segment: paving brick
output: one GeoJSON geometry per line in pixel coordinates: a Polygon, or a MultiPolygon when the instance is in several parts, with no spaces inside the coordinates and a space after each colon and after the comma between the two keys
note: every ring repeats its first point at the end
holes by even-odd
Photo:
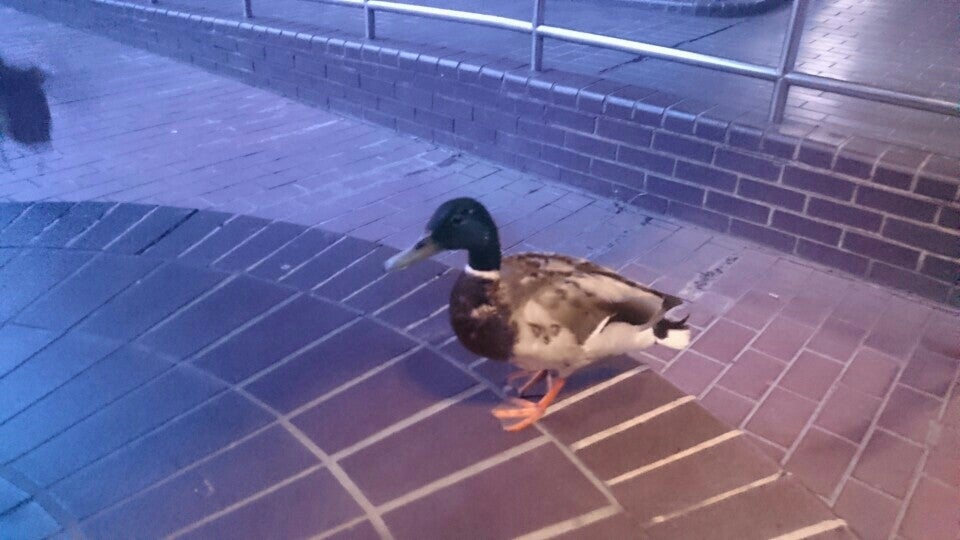
{"type": "Polygon", "coordinates": [[[652,146],[655,149],[701,162],[708,163],[712,162],[715,146],[692,138],[688,138],[661,131],[654,134],[652,146]]]}
{"type": "Polygon", "coordinates": [[[720,148],[717,152],[714,164],[720,167],[762,179],[776,181],[780,175],[782,167],[767,160],[732,150],[720,148]]]}
{"type": "Polygon", "coordinates": [[[460,274],[451,272],[445,274],[378,314],[379,319],[402,328],[423,319],[449,303],[450,291],[460,274]]]}
{"type": "Polygon", "coordinates": [[[153,381],[66,430],[16,461],[16,467],[41,485],[49,485],[120,447],[130,440],[150,430],[207,399],[223,389],[223,385],[189,370],[176,369],[162,375],[153,381]]]}
{"type": "Polygon", "coordinates": [[[957,525],[960,520],[960,509],[956,503],[960,494],[960,490],[951,489],[926,478],[921,478],[902,522],[900,531],[911,538],[923,538],[931,540],[948,540],[955,536],[957,525]]]}
{"type": "Polygon", "coordinates": [[[721,538],[745,538],[753,535],[772,538],[808,526],[832,519],[832,515],[818,499],[795,480],[790,478],[780,478],[772,483],[761,486],[712,505],[708,505],[681,516],[650,527],[645,531],[651,539],[716,537],[721,538]],[[769,510],[777,507],[776,513],[769,510]]]}
{"type": "Polygon", "coordinates": [[[849,232],[847,232],[843,241],[843,247],[868,257],[911,269],[915,268],[919,259],[918,251],[881,240],[849,232]]]}
{"type": "Polygon", "coordinates": [[[921,226],[904,221],[890,218],[886,222],[883,229],[883,236],[898,241],[955,259],[960,258],[960,234],[947,232],[929,227],[921,226]]]}
{"type": "Polygon", "coordinates": [[[922,306],[904,302],[888,301],[884,307],[884,312],[866,339],[865,345],[898,358],[905,358],[917,341],[924,325],[929,315],[929,311],[922,306]]]}
{"type": "Polygon", "coordinates": [[[956,450],[960,445],[960,430],[947,427],[942,427],[936,434],[934,443],[924,467],[924,473],[949,485],[960,488],[960,477],[957,473],[960,469],[960,455],[956,450]]]}
{"type": "Polygon", "coordinates": [[[837,319],[827,319],[808,343],[806,348],[841,362],[847,362],[867,332],[856,326],[837,319]]]}
{"type": "Polygon", "coordinates": [[[646,522],[658,516],[672,513],[698,503],[702,500],[739,487],[768,476],[777,472],[777,467],[741,436],[661,467],[657,468],[614,486],[614,493],[640,522],[646,522]],[[666,497],[660,496],[666,491],[673,491],[677,496],[666,497]],[[688,487],[678,493],[674,488],[681,485],[688,487]]]}
{"type": "Polygon", "coordinates": [[[928,254],[924,256],[921,266],[921,272],[940,281],[949,282],[953,281],[960,273],[960,262],[942,259],[928,254]]]}
{"type": "Polygon", "coordinates": [[[797,215],[777,210],[774,211],[771,223],[774,228],[814,240],[829,245],[838,245],[842,232],[840,228],[829,225],[797,215]]]}
{"type": "Polygon", "coordinates": [[[571,444],[583,438],[682,398],[684,394],[659,376],[649,370],[621,381],[568,406],[551,412],[541,421],[562,443],[571,444]]]}
{"type": "Polygon", "coordinates": [[[840,384],[821,410],[815,422],[819,426],[830,432],[857,443],[862,441],[879,410],[881,400],[850,387],[844,384],[840,384]]]}
{"type": "Polygon", "coordinates": [[[930,423],[935,420],[941,404],[937,399],[918,392],[903,385],[898,384],[894,389],[880,417],[878,425],[920,444],[924,443],[927,439],[930,423]]]}
{"type": "Polygon", "coordinates": [[[5,375],[58,337],[56,333],[41,329],[10,324],[0,326],[0,378],[5,375]]]}
{"type": "Polygon", "coordinates": [[[626,143],[633,147],[642,147],[649,146],[652,140],[653,131],[648,128],[625,122],[622,122],[608,118],[602,117],[598,119],[597,130],[598,135],[626,143]]]}
{"type": "Polygon", "coordinates": [[[836,199],[850,201],[854,192],[854,183],[826,174],[820,173],[790,165],[784,169],[782,181],[785,185],[820,194],[836,199]]]}
{"type": "Polygon", "coordinates": [[[707,194],[706,206],[722,213],[758,223],[766,224],[769,218],[770,212],[770,208],[733,197],[724,195],[720,193],[711,191],[707,194]]]}
{"type": "Polygon", "coordinates": [[[888,538],[899,511],[899,501],[882,492],[873,489],[855,480],[851,480],[846,483],[834,507],[837,514],[847,521],[853,530],[864,538],[888,538]]]}
{"type": "Polygon", "coordinates": [[[330,472],[321,469],[251,502],[205,525],[186,534],[184,538],[205,538],[231,536],[241,529],[247,534],[259,537],[269,537],[274,535],[284,538],[313,536],[356,517],[362,513],[361,509],[330,472]],[[323,504],[315,503],[323,500],[323,504]]]}
{"type": "Polygon", "coordinates": [[[841,480],[849,464],[853,459],[858,447],[851,443],[814,427],[809,430],[801,440],[794,453],[786,464],[786,469],[796,474],[804,484],[815,492],[825,497],[830,497],[834,490],[841,480]]]}
{"type": "Polygon", "coordinates": [[[875,350],[864,348],[857,353],[843,377],[842,382],[865,393],[875,397],[884,397],[900,369],[895,360],[875,350]]]}
{"type": "MultiPolygon", "coordinates": [[[[279,428],[274,428],[252,439],[188,472],[98,516],[84,525],[83,532],[95,537],[114,534],[144,534],[159,536],[173,532],[208,514],[224,508],[312,465],[316,459],[291,436],[279,428]],[[219,493],[217,497],[210,496],[219,493]]],[[[334,503],[334,498],[325,499],[325,506],[334,503]]]]}
{"type": "Polygon", "coordinates": [[[224,336],[235,328],[257,316],[283,301],[291,295],[291,291],[274,287],[245,276],[240,276],[186,309],[140,339],[141,343],[158,351],[180,358],[184,358],[224,336]]]}
{"type": "Polygon", "coordinates": [[[802,212],[807,196],[800,192],[787,189],[763,182],[758,182],[744,178],[740,178],[737,190],[737,194],[744,198],[766,202],[781,207],[802,212]]]}
{"type": "Polygon", "coordinates": [[[347,390],[307,410],[293,418],[293,422],[307,434],[317,445],[330,454],[338,452],[439,401],[460,393],[475,385],[476,381],[435,354],[422,349],[409,357],[347,390]]]}
{"type": "Polygon", "coordinates": [[[316,254],[324,250],[336,241],[338,236],[332,233],[318,229],[309,229],[302,234],[295,238],[272,254],[258,263],[249,270],[249,274],[269,280],[277,280],[284,275],[316,254]]]}
{"type": "Polygon", "coordinates": [[[372,251],[376,247],[371,243],[353,238],[348,236],[326,249],[291,273],[282,279],[282,283],[296,287],[302,290],[312,289],[350,264],[372,251]]]}
{"type": "Polygon", "coordinates": [[[786,369],[786,364],[772,357],[749,348],[742,353],[731,367],[719,381],[720,385],[752,399],[760,399],[768,388],[786,369]]]}
{"type": "Polygon", "coordinates": [[[450,407],[340,461],[345,470],[374,504],[381,504],[430,482],[533,438],[536,434],[531,429],[520,432],[517,437],[489,437],[490,429],[496,429],[496,422],[488,412],[497,402],[496,397],[488,393],[482,393],[450,407]],[[438,439],[433,435],[442,431],[454,435],[438,439]]]}
{"type": "Polygon", "coordinates": [[[14,220],[0,232],[0,245],[21,245],[28,244],[47,227],[69,211],[72,207],[72,203],[38,203],[27,208],[14,220]]]}
{"type": "Polygon", "coordinates": [[[783,251],[792,252],[797,242],[797,238],[795,236],[779,232],[765,226],[761,226],[735,219],[731,220],[730,233],[736,236],[742,237],[783,251]]]}
{"type": "Polygon", "coordinates": [[[936,211],[936,205],[900,194],[867,186],[859,186],[855,202],[860,205],[896,215],[924,222],[932,222],[936,211]]]}
{"type": "Polygon", "coordinates": [[[151,206],[136,204],[121,204],[112,208],[110,212],[71,243],[71,247],[81,249],[101,249],[114,240],[155,208],[151,206]]]}
{"type": "Polygon", "coordinates": [[[697,205],[701,205],[704,200],[704,190],[696,187],[666,179],[657,176],[649,175],[646,182],[646,187],[649,192],[660,195],[669,199],[680,201],[690,204],[697,205]]]}
{"type": "Polygon", "coordinates": [[[946,396],[952,382],[956,377],[958,366],[957,358],[944,355],[929,350],[923,347],[918,347],[902,374],[899,382],[907,386],[942,398],[946,396]]]}
{"type": "Polygon", "coordinates": [[[29,250],[0,269],[0,321],[8,319],[41,295],[85,264],[92,258],[90,254],[60,250],[29,250]]]}
{"type": "Polygon", "coordinates": [[[779,385],[815,401],[820,401],[841,373],[842,365],[819,355],[804,350],[794,362],[784,376],[779,385]]]}
{"type": "Polygon", "coordinates": [[[775,388],[764,401],[753,417],[745,426],[747,430],[782,446],[789,448],[814,412],[815,403],[779,388],[775,388]]]}
{"type": "Polygon", "coordinates": [[[603,495],[580,474],[563,454],[551,446],[545,445],[387,513],[384,518],[392,533],[401,539],[446,536],[466,538],[480,530],[492,537],[503,538],[515,537],[605,506],[607,502],[603,495]],[[527,489],[514,490],[517,481],[526,478],[538,480],[525,482],[527,489]],[[486,497],[490,493],[501,493],[502,497],[486,497]],[[515,511],[522,506],[523,512],[515,511]]]}
{"type": "Polygon", "coordinates": [[[710,412],[718,418],[731,426],[738,426],[754,408],[755,403],[741,396],[727,390],[720,386],[714,386],[699,402],[710,412]]]}
{"type": "Polygon", "coordinates": [[[340,307],[312,297],[302,296],[262,319],[222,344],[202,355],[194,364],[213,373],[224,380],[238,382],[273,364],[352,320],[355,315],[340,307]],[[312,321],[305,329],[302,321],[312,321]]]}
{"type": "Polygon", "coordinates": [[[801,238],[797,244],[797,252],[799,255],[830,267],[837,268],[856,275],[865,275],[867,271],[869,260],[865,257],[852,254],[832,247],[802,239],[801,238]]]}
{"type": "Polygon", "coordinates": [[[263,219],[244,216],[238,216],[225,224],[181,256],[183,260],[198,264],[207,264],[219,258],[248,238],[265,227],[270,222],[263,219]]]}
{"type": "Polygon", "coordinates": [[[303,227],[283,222],[276,222],[270,224],[234,249],[214,262],[214,267],[227,271],[242,271],[247,269],[264,259],[291,240],[303,232],[303,227]]]}
{"type": "Polygon", "coordinates": [[[878,213],[847,205],[840,204],[824,199],[812,197],[806,212],[811,216],[838,223],[849,225],[861,229],[874,232],[879,231],[883,216],[878,213]]]}
{"type": "Polygon", "coordinates": [[[685,351],[663,373],[664,377],[684,392],[693,395],[698,395],[705,390],[710,383],[723,370],[724,365],[692,351],[685,351]]]}
{"type": "Polygon", "coordinates": [[[564,540],[574,540],[580,538],[619,538],[628,537],[636,531],[638,527],[634,520],[621,512],[610,517],[573,530],[555,537],[564,540]]]}
{"type": "Polygon", "coordinates": [[[116,240],[108,246],[108,251],[129,254],[140,254],[166,234],[174,229],[190,215],[191,211],[186,209],[166,207],[158,207],[150,213],[116,240]]]}
{"type": "Polygon", "coordinates": [[[25,203],[18,202],[14,203],[5,203],[0,206],[0,228],[5,228],[22,214],[26,210],[27,210],[32,203],[25,203]]]}
{"type": "Polygon", "coordinates": [[[730,321],[721,319],[696,340],[691,348],[713,359],[723,363],[730,363],[755,335],[753,331],[730,321]]]}
{"type": "Polygon", "coordinates": [[[620,146],[618,156],[618,161],[649,171],[665,175],[672,175],[677,162],[675,158],[627,146],[620,146]]]}
{"type": "Polygon", "coordinates": [[[367,320],[360,320],[355,324],[305,351],[278,368],[247,385],[247,389],[257,397],[276,409],[287,412],[337,387],[412,348],[415,344],[407,338],[367,320]],[[355,354],[355,344],[362,342],[367,344],[362,355],[355,354]]]}
{"type": "Polygon", "coordinates": [[[61,526],[41,505],[34,501],[28,501],[5,514],[3,518],[4,532],[14,538],[44,538],[52,536],[61,530],[61,526]]]}
{"type": "Polygon", "coordinates": [[[879,285],[902,289],[925,298],[933,299],[939,302],[949,301],[950,284],[930,278],[911,270],[878,262],[874,262],[869,273],[870,279],[879,285]]]}
{"type": "Polygon", "coordinates": [[[0,429],[0,437],[5,443],[0,449],[0,460],[6,462],[14,459],[127,393],[171,368],[170,362],[132,348],[122,348],[95,364],[2,425],[0,429]]]}
{"type": "Polygon", "coordinates": [[[828,316],[842,300],[843,291],[847,289],[847,285],[842,278],[835,278],[834,283],[840,283],[839,287],[834,288],[826,283],[808,283],[806,287],[791,299],[783,309],[780,315],[813,327],[819,327],[828,316]]]}
{"type": "Polygon", "coordinates": [[[580,450],[576,453],[584,463],[602,479],[609,480],[620,475],[655,462],[727,432],[729,428],[694,402],[690,402],[647,420],[580,450]],[[671,426],[686,425],[682,431],[671,426]],[[629,453],[621,451],[624,447],[633,449],[629,453]]]}
{"type": "Polygon", "coordinates": [[[79,324],[77,328],[81,331],[121,340],[130,339],[151,328],[157,323],[225,278],[224,274],[177,264],[170,264],[163,266],[135,285],[120,293],[79,324]]]}
{"type": "Polygon", "coordinates": [[[116,294],[141,278],[156,266],[157,262],[138,258],[115,256],[105,254],[98,257],[61,283],[49,293],[36,301],[24,310],[15,319],[21,324],[62,331],[73,325],[116,294]]]}
{"type": "Polygon", "coordinates": [[[350,306],[365,311],[374,311],[410,292],[418,285],[432,278],[437,277],[448,270],[442,264],[434,261],[425,261],[403,271],[388,274],[369,286],[347,298],[345,303],[350,306]]]}
{"type": "Polygon", "coordinates": [[[699,184],[710,188],[728,192],[732,192],[735,190],[737,177],[733,174],[720,170],[681,160],[677,162],[675,174],[677,178],[699,184]]]}
{"type": "Polygon", "coordinates": [[[28,360],[0,378],[0,421],[5,421],[104,357],[119,348],[120,344],[76,332],[72,332],[61,336],[28,360]]]}
{"type": "Polygon", "coordinates": [[[4,479],[0,481],[0,512],[5,514],[11,509],[17,506],[31,497],[27,493],[8,481],[4,479]]]}
{"type": "Polygon", "coordinates": [[[912,444],[878,429],[873,433],[864,450],[857,465],[853,471],[853,476],[867,484],[877,488],[899,499],[903,498],[906,494],[923,451],[922,447],[912,444]]]}
{"type": "Polygon", "coordinates": [[[166,258],[178,256],[222,225],[231,215],[223,213],[202,210],[192,214],[174,229],[143,251],[146,255],[166,258]]]}
{"type": "Polygon", "coordinates": [[[786,317],[780,316],[772,321],[751,346],[757,350],[784,361],[792,359],[808,340],[813,332],[811,328],[786,317]]]}

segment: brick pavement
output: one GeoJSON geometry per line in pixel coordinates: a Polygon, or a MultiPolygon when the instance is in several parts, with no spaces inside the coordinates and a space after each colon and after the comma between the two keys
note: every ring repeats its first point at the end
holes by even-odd
{"type": "MultiPolygon", "coordinates": [[[[812,3],[797,66],[805,72],[960,101],[960,67],[955,60],[960,53],[956,35],[956,8],[948,1],[913,3],[894,0],[823,0],[812,3]]],[[[621,2],[549,0],[546,9],[546,24],[678,47],[687,50],[770,65],[777,63],[788,16],[787,8],[747,17],[700,17],[643,9],[621,2]]],[[[694,99],[690,106],[719,105],[726,115],[767,114],[771,84],[664,61],[549,40],[545,43],[545,67],[595,76],[694,99]]],[[[793,89],[786,119],[824,126],[827,131],[881,139],[960,157],[955,138],[960,126],[960,117],[946,117],[814,91],[793,89]]],[[[380,40],[411,50],[442,48],[444,54],[501,57],[524,64],[529,60],[529,37],[507,31],[382,13],[377,16],[380,40]]],[[[256,18],[280,27],[319,28],[324,35],[334,32],[356,39],[364,36],[361,10],[294,0],[253,1],[256,18]]],[[[531,3],[508,0],[418,0],[418,4],[486,13],[527,20],[531,16],[531,3]]],[[[241,6],[234,0],[161,0],[160,5],[236,18],[241,6]]]]}
{"type": "MultiPolygon", "coordinates": [[[[6,10],[19,23],[3,29],[2,42],[28,54],[39,32],[71,44],[71,60],[109,56],[118,60],[110,65],[93,62],[81,73],[58,71],[51,80],[57,153],[39,162],[33,155],[16,156],[0,182],[0,193],[6,200],[123,201],[208,209],[321,227],[309,240],[284,224],[269,225],[253,217],[236,218],[183,258],[205,264],[217,260],[229,271],[245,268],[281,247],[291,268],[259,266],[252,275],[272,280],[298,269],[288,279],[321,289],[326,298],[342,301],[356,289],[339,270],[353,261],[357,276],[376,282],[352,300],[356,309],[375,309],[380,291],[414,288],[444,267],[428,267],[421,273],[380,279],[374,270],[386,253],[373,247],[357,262],[355,249],[365,240],[400,247],[413,237],[437,202],[453,195],[474,195],[492,208],[512,249],[550,249],[588,256],[690,300],[698,335],[690,350],[673,356],[659,349],[638,356],[728,424],[738,427],[821,497],[863,537],[934,538],[950,534],[958,488],[956,455],[948,452],[957,439],[957,314],[712,232],[640,215],[634,210],[378,128],[317,110],[135,50],[6,10]],[[320,258],[311,258],[327,233],[349,233],[320,258]]],[[[380,314],[385,322],[427,341],[448,334],[440,296],[424,287],[380,314]]],[[[12,238],[30,232],[57,237],[100,217],[95,206],[54,206],[54,214],[27,213],[2,231],[12,238]]],[[[119,207],[82,241],[93,250],[132,224],[155,231],[188,215],[178,210],[119,207]]],[[[28,328],[45,318],[42,306],[59,305],[55,291],[42,292],[83,264],[78,258],[53,265],[36,286],[11,296],[28,328]]],[[[230,366],[231,351],[204,361],[234,384],[265,368],[267,355],[230,366]]],[[[199,344],[175,339],[192,322],[185,318],[149,344],[181,359],[199,344]]],[[[147,321],[90,318],[91,335],[141,335],[147,321]]],[[[219,225],[217,214],[193,214],[174,237],[189,242],[192,235],[219,225]]],[[[583,459],[605,469],[609,482],[624,474],[598,445],[583,448],[583,459]]],[[[224,395],[223,386],[199,383],[175,401],[178,407],[224,395]]],[[[38,459],[32,462],[42,484],[81,462],[38,459]]],[[[70,515],[42,492],[35,501],[17,506],[19,512],[51,511],[59,524],[70,515]]],[[[296,409],[297,405],[264,382],[262,390],[276,410],[296,409]]],[[[98,355],[103,340],[78,338],[64,346],[98,355]]],[[[137,266],[116,277],[117,288],[155,269],[137,266]]],[[[83,313],[65,312],[50,322],[63,329],[83,313]]],[[[14,393],[6,406],[33,403],[38,396],[14,393]]],[[[0,339],[0,346],[28,344],[43,337],[0,339]]],[[[237,279],[236,290],[258,290],[253,281],[237,279]]],[[[116,245],[130,249],[144,238],[137,234],[116,245]]],[[[242,325],[250,313],[239,313],[224,325],[242,325]]],[[[265,292],[261,311],[280,301],[265,292]]],[[[348,447],[352,442],[336,434],[333,444],[348,447]]],[[[624,378],[605,389],[624,392],[624,378]]],[[[499,377],[480,362],[475,372],[499,377]]],[[[111,270],[104,260],[87,272],[111,270]]],[[[320,490],[328,479],[310,478],[320,490]]],[[[13,251],[0,251],[5,264],[13,251]]],[[[91,392],[77,382],[75,392],[91,392]]],[[[177,386],[173,373],[166,384],[177,386]]]]}
{"type": "Polygon", "coordinates": [[[70,537],[230,538],[240,530],[247,538],[331,538],[556,537],[591,525],[607,536],[628,528],[632,538],[702,537],[704,529],[722,528],[726,537],[773,536],[811,530],[838,538],[854,537],[817,497],[729,426],[633,358],[622,357],[584,371],[539,427],[516,434],[502,432],[487,410],[502,397],[503,365],[475,358],[460,347],[447,324],[441,324],[453,270],[430,262],[414,273],[383,275],[382,262],[397,250],[322,229],[212,211],[87,201],[0,205],[0,526],[5,538],[47,537],[60,531],[70,537]],[[760,510],[751,502],[760,495],[776,501],[760,510]]]}

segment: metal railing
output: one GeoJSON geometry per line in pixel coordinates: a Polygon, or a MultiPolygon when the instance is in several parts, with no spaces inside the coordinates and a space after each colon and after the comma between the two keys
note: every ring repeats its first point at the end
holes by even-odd
{"type": "MultiPolygon", "coordinates": [[[[774,86],[769,111],[769,120],[774,123],[782,122],[790,88],[796,86],[952,116],[960,116],[960,105],[940,98],[906,93],[861,83],[852,82],[795,71],[801,36],[810,0],[794,0],[778,63],[776,67],[745,62],[632,40],[552,26],[544,24],[545,0],[533,0],[533,13],[530,21],[478,13],[402,3],[384,0],[310,0],[315,2],[363,9],[366,39],[376,39],[376,12],[385,12],[480,25],[529,34],[531,38],[531,70],[542,71],[544,51],[543,43],[545,37],[573,43],[621,51],[654,58],[682,63],[773,82],[774,86]]],[[[253,17],[252,0],[243,0],[244,17],[253,17]]]]}

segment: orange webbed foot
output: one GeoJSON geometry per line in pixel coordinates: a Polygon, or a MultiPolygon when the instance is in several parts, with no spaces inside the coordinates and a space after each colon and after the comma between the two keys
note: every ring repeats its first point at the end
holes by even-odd
{"type": "MultiPolygon", "coordinates": [[[[532,425],[544,415],[548,407],[556,398],[565,383],[565,379],[551,377],[543,372],[547,379],[548,391],[539,402],[533,402],[517,398],[512,398],[507,402],[493,409],[492,415],[502,421],[504,430],[512,432],[519,431],[532,425]]],[[[538,377],[540,373],[533,376],[538,377]]]]}

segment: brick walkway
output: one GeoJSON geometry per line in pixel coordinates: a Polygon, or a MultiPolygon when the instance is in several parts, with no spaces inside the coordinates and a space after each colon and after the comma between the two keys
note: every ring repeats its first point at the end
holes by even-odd
{"type": "MultiPolygon", "coordinates": [[[[960,53],[956,37],[956,7],[950,1],[908,2],[897,0],[821,0],[812,3],[797,66],[806,72],[953,100],[960,100],[960,67],[955,59],[960,53]]],[[[776,66],[789,12],[786,8],[755,16],[732,18],[696,17],[638,8],[622,2],[547,0],[546,24],[678,47],[692,51],[776,66]]],[[[688,105],[701,110],[716,103],[729,115],[766,113],[772,88],[769,83],[653,59],[549,40],[545,44],[545,67],[606,78],[694,99],[688,105]]],[[[877,104],[817,91],[793,89],[786,119],[824,126],[824,131],[886,140],[960,157],[955,135],[960,129],[960,119],[877,104]]],[[[444,53],[503,57],[525,66],[529,59],[529,37],[513,32],[383,13],[378,15],[378,38],[416,50],[441,46],[444,53]]],[[[363,17],[359,9],[325,5],[300,0],[253,0],[257,19],[282,27],[308,26],[357,38],[363,36],[363,17]]],[[[472,11],[529,20],[532,3],[509,0],[417,0],[417,4],[472,11]]],[[[241,4],[236,0],[160,0],[160,5],[239,18],[241,4]]]]}
{"type": "MultiPolygon", "coordinates": [[[[297,309],[310,309],[256,282],[299,273],[335,306],[357,290],[359,278],[371,289],[418,291],[379,314],[382,321],[417,343],[439,346],[440,355],[453,354],[442,305],[449,272],[418,289],[446,267],[426,266],[418,273],[380,277],[378,265],[386,250],[370,247],[348,272],[336,273],[355,260],[363,240],[399,247],[410,241],[439,201],[455,195],[474,195],[491,207],[511,249],[546,249],[586,255],[690,300],[698,336],[691,349],[675,357],[657,349],[637,356],[728,424],[737,427],[820,496],[864,538],[953,538],[960,487],[956,449],[960,435],[957,314],[705,231],[657,219],[386,130],[310,108],[176,63],[3,9],[0,47],[27,57],[43,45],[70,44],[70,57],[46,57],[57,71],[50,81],[54,119],[55,156],[13,156],[12,171],[0,171],[0,196],[8,200],[122,201],[207,209],[320,227],[313,233],[248,217],[235,218],[192,255],[232,273],[280,252],[290,268],[262,266],[267,276],[236,277],[216,289],[249,291],[247,302],[211,309],[236,313],[213,330],[238,339],[237,349],[220,351],[182,329],[211,325],[200,301],[192,317],[171,318],[145,341],[143,372],[126,381],[138,389],[144,378],[170,372],[141,391],[169,397],[169,408],[157,407],[153,426],[220,403],[254,434],[231,452],[280,452],[284,430],[262,428],[277,420],[230,401],[237,383],[251,378],[248,393],[281,414],[307,412],[293,391],[278,392],[261,373],[284,373],[299,351],[287,350],[281,363],[243,341],[264,311],[296,320],[297,309]],[[328,233],[350,235],[322,258],[308,260],[328,233]],[[211,384],[194,366],[231,384],[211,384]],[[196,382],[181,386],[173,373],[196,382]],[[189,356],[188,365],[168,366],[189,356]]],[[[127,477],[147,438],[147,421],[134,415],[123,420],[127,430],[143,429],[134,440],[100,439],[96,414],[79,429],[56,400],[117,399],[72,375],[88,365],[55,372],[63,386],[44,399],[28,381],[49,377],[43,360],[64,362],[58,351],[30,355],[51,340],[47,324],[63,332],[79,320],[91,327],[62,346],[104,357],[110,331],[139,336],[149,326],[147,318],[116,315],[86,318],[86,313],[143,276],[161,272],[157,264],[143,261],[122,265],[65,251],[48,261],[34,254],[35,282],[14,276],[23,252],[0,249],[0,287],[5,287],[3,318],[21,322],[0,327],[0,349],[22,347],[26,353],[1,355],[4,417],[0,422],[3,477],[37,496],[24,504],[20,493],[0,483],[0,499],[54,527],[88,516],[121,520],[143,498],[188,486],[204,497],[186,527],[208,515],[223,519],[299,500],[296,489],[323,490],[331,479],[299,445],[288,447],[297,470],[265,471],[264,484],[220,486],[219,479],[236,477],[215,456],[178,477],[171,471],[200,459],[170,462],[152,460],[145,484],[88,495],[83,471],[127,477]],[[95,275],[117,272],[105,290],[83,290],[76,303],[57,298],[70,287],[47,289],[80,268],[95,275]],[[67,494],[92,506],[65,506],[67,494]],[[90,447],[81,453],[56,450],[90,447]]],[[[600,481],[596,497],[550,520],[503,532],[509,536],[587,513],[610,527],[624,526],[610,511],[610,493],[621,502],[630,498],[608,483],[637,464],[622,464],[597,446],[572,448],[593,430],[564,435],[564,426],[628,421],[645,404],[635,364],[616,364],[599,373],[584,375],[568,394],[617,373],[634,373],[545,421],[544,430],[504,444],[519,444],[524,455],[559,452],[562,463],[588,463],[600,481]],[[562,461],[564,446],[580,460],[562,461]]],[[[490,428],[481,391],[446,383],[411,402],[424,420],[380,437],[408,437],[451,415],[471,411],[480,432],[490,428]]],[[[182,210],[119,206],[106,217],[110,225],[85,233],[96,248],[131,225],[154,232],[187,216],[182,210]]],[[[384,486],[358,472],[357,482],[392,529],[405,530],[387,511],[433,478],[413,478],[384,486]]],[[[460,463],[453,451],[440,475],[455,474],[479,460],[492,466],[517,467],[510,447],[484,447],[485,454],[460,463]]],[[[55,207],[66,213],[44,235],[96,217],[98,206],[55,207]]],[[[27,213],[0,234],[38,234],[52,214],[27,213]]],[[[348,498],[331,522],[310,524],[317,531],[343,524],[369,527],[348,498]]],[[[327,455],[352,447],[371,433],[336,434],[327,455]]],[[[197,272],[198,289],[183,290],[182,303],[215,286],[197,272]]],[[[305,413],[301,429],[316,446],[323,440],[305,413]]],[[[503,375],[478,362],[469,372],[496,380],[503,375]]],[[[612,441],[643,437],[644,423],[638,423],[612,441]]],[[[133,233],[113,245],[121,252],[144,240],[133,233]]],[[[316,384],[351,377],[335,370],[316,384]]],[[[405,380],[418,380],[416,366],[403,367],[405,380]]],[[[301,338],[320,338],[324,328],[308,328],[301,338]]],[[[378,418],[371,426],[387,426],[396,418],[378,418]]],[[[309,388],[316,399],[332,388],[309,388]]],[[[370,342],[389,350],[390,338],[370,342]]],[[[285,374],[305,384],[314,379],[285,374]]],[[[216,445],[197,450],[208,457],[216,445]]],[[[94,410],[68,410],[85,417],[94,410]]],[[[117,406],[126,415],[138,408],[117,406]]]]}

